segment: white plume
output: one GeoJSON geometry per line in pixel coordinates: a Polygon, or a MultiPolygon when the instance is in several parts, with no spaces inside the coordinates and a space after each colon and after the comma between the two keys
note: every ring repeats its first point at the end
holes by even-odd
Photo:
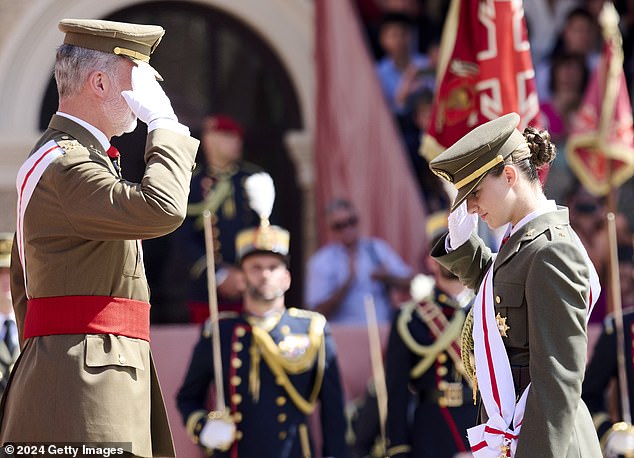
{"type": "Polygon", "coordinates": [[[261,220],[268,220],[272,210],[275,198],[275,190],[273,181],[270,175],[264,172],[261,172],[248,176],[245,181],[245,187],[248,197],[250,207],[260,216],[261,220]]]}

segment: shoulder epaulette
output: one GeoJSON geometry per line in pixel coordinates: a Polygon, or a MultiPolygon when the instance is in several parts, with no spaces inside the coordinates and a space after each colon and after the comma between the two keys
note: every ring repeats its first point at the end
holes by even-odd
{"type": "Polygon", "coordinates": [[[80,142],[75,139],[58,139],[60,140],[56,140],[56,142],[61,149],[65,152],[69,152],[79,147],[79,148],[83,147],[80,142]]]}
{"type": "Polygon", "coordinates": [[[293,317],[303,318],[310,319],[317,317],[323,317],[323,315],[318,312],[304,309],[301,309],[292,307],[287,310],[289,315],[293,317]]]}
{"type": "MultiPolygon", "coordinates": [[[[241,315],[237,312],[233,311],[220,311],[218,317],[219,315],[219,320],[229,319],[233,318],[237,318],[241,315]]],[[[211,318],[207,318],[203,326],[203,336],[207,338],[211,336],[212,330],[212,323],[211,318]]]]}

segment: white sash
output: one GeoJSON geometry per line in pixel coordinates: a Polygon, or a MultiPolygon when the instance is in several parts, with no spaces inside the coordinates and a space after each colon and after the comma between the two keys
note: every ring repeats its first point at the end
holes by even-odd
{"type": "Polygon", "coordinates": [[[31,197],[43,173],[50,163],[65,153],[55,141],[51,140],[41,147],[26,160],[20,168],[17,175],[16,184],[18,197],[17,204],[17,221],[16,238],[19,256],[23,271],[25,290],[28,298],[28,296],[24,250],[24,238],[23,225],[25,212],[31,197]]]}
{"type": "MultiPolygon", "coordinates": [[[[519,401],[515,404],[516,396],[510,364],[495,318],[495,307],[493,299],[493,262],[475,299],[473,313],[474,319],[473,332],[476,375],[484,406],[489,420],[485,423],[468,429],[467,433],[472,452],[475,458],[487,458],[514,457],[522,424],[530,384],[526,387],[519,401]]],[[[590,283],[589,296],[586,301],[588,310],[586,324],[600,292],[598,275],[577,235],[574,234],[576,242],[588,266],[590,274],[590,283]]]]}

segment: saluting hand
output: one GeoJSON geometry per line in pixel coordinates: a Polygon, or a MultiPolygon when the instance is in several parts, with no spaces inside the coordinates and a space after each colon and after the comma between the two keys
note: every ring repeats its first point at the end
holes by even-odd
{"type": "Polygon", "coordinates": [[[164,127],[166,123],[173,125],[179,125],[178,120],[172,107],[169,99],[156,79],[154,70],[147,63],[141,62],[132,68],[132,91],[122,91],[122,95],[135,115],[143,122],[148,125],[148,132],[160,127],[164,127]]]}
{"type": "Polygon", "coordinates": [[[452,249],[455,250],[466,242],[477,227],[477,215],[468,212],[466,199],[452,212],[450,214],[448,218],[449,242],[452,249]]]}

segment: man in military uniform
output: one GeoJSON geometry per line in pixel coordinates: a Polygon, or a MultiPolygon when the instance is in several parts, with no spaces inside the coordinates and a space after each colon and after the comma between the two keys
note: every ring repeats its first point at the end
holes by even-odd
{"type": "Polygon", "coordinates": [[[208,411],[208,392],[214,376],[210,326],[206,325],[194,350],[186,376],[177,396],[177,405],[191,438],[211,453],[214,446],[225,450],[213,450],[214,456],[249,457],[308,457],[313,456],[346,457],[343,397],[333,340],[324,317],[318,313],[285,307],[284,294],[290,286],[291,277],[287,267],[289,233],[278,226],[261,226],[240,232],[235,242],[240,267],[245,276],[244,312],[223,312],[219,323],[224,392],[231,419],[237,430],[224,447],[217,445],[214,418],[208,411]],[[308,417],[314,410],[319,401],[324,454],[313,452],[309,431],[308,417]]]}
{"type": "MultiPolygon", "coordinates": [[[[475,425],[477,413],[468,379],[465,375],[461,355],[461,333],[466,314],[473,298],[472,292],[463,286],[455,275],[427,257],[426,264],[433,276],[419,274],[413,279],[411,288],[412,300],[402,305],[392,325],[386,352],[386,380],[388,396],[387,431],[387,455],[391,457],[434,458],[451,458],[470,449],[465,435],[467,428],[475,425]]],[[[446,229],[447,215],[444,211],[430,216],[427,229],[428,238],[434,245],[446,229]]]]}
{"type": "Polygon", "coordinates": [[[0,395],[5,389],[9,375],[19,354],[18,336],[14,311],[13,311],[10,287],[10,261],[12,242],[14,234],[10,233],[0,233],[0,395]]]}
{"type": "MultiPolygon", "coordinates": [[[[610,414],[609,398],[609,389],[611,381],[616,380],[618,391],[618,411],[617,418],[623,420],[621,393],[618,375],[619,366],[617,355],[617,334],[614,314],[610,314],[605,319],[602,332],[599,337],[593,351],[592,357],[587,367],[582,387],[582,398],[586,403],[591,414],[602,446],[604,446],[609,436],[609,432],[615,421],[614,415],[610,414]]],[[[631,244],[621,244],[618,248],[619,271],[621,279],[623,334],[624,338],[623,347],[628,399],[630,412],[634,411],[634,305],[632,298],[634,283],[633,273],[634,251],[631,244]]]]}
{"type": "Polygon", "coordinates": [[[205,270],[206,266],[205,247],[203,231],[203,212],[208,209],[212,214],[212,219],[215,254],[217,291],[220,310],[240,310],[244,283],[242,272],[235,266],[235,236],[242,230],[257,225],[259,221],[257,214],[250,208],[244,185],[245,178],[263,169],[242,159],[242,149],[244,133],[242,126],[232,118],[223,114],[205,117],[202,124],[201,141],[202,162],[193,175],[188,208],[188,217],[179,234],[187,248],[191,282],[188,304],[192,321],[201,323],[208,315],[208,294],[205,270]]]}
{"type": "Polygon", "coordinates": [[[179,227],[185,216],[188,190],[198,141],[189,136],[189,128],[179,123],[169,100],[156,80],[160,75],[147,63],[164,33],[163,27],[94,20],[66,19],[58,23],[65,40],[56,53],[55,74],[59,95],[59,109],[17,175],[18,205],[17,231],[11,257],[11,289],[22,349],[7,386],[1,408],[0,443],[120,443],[131,456],[175,456],[168,421],[149,346],[149,292],[144,269],[140,239],[162,236],[179,227]],[[110,144],[111,138],[133,130],[138,118],[149,126],[145,152],[146,171],[141,183],[131,183],[120,177],[119,154],[110,144]]]}

